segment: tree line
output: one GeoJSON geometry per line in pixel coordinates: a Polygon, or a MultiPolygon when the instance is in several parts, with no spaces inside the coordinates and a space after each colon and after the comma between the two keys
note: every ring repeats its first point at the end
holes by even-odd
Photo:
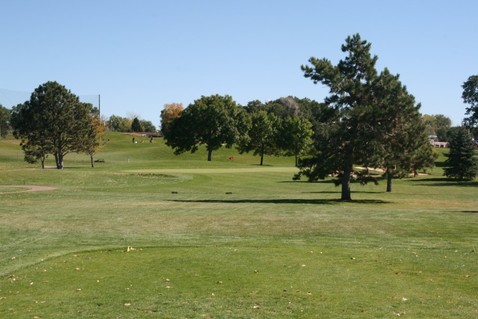
{"type": "MultiPolygon", "coordinates": [[[[452,123],[443,116],[423,117],[420,113],[420,105],[401,82],[398,75],[394,75],[386,68],[380,72],[374,67],[378,58],[370,53],[371,45],[357,34],[347,38],[341,49],[347,55],[335,65],[328,59],[311,58],[308,65],[301,66],[304,76],[329,88],[329,94],[322,103],[290,97],[266,103],[253,101],[241,107],[229,96],[203,96],[185,108],[178,104],[166,105],[161,114],[162,130],[166,143],[178,154],[189,151],[194,153],[201,144],[206,147],[208,160],[212,160],[212,152],[223,146],[228,147],[235,145],[239,152],[252,152],[260,157],[261,165],[265,154],[285,154],[296,156],[296,164],[300,170],[295,179],[306,177],[310,182],[332,176],[342,188],[341,201],[351,201],[350,183],[355,182],[365,183],[377,181],[369,172],[369,168],[382,169],[387,181],[387,191],[391,191],[393,178],[406,176],[433,166],[436,155],[433,151],[429,140],[430,128],[444,139],[452,123]]],[[[469,113],[476,113],[476,106],[469,113]]]]}
{"type": "Polygon", "coordinates": [[[189,151],[194,153],[201,144],[206,146],[208,162],[212,160],[212,152],[223,146],[228,147],[235,145],[240,153],[251,152],[260,157],[260,165],[264,164],[264,155],[291,155],[297,157],[307,151],[313,134],[312,123],[314,117],[311,112],[316,111],[321,107],[319,103],[306,99],[299,99],[295,97],[288,97],[264,103],[257,100],[249,102],[246,106],[240,106],[229,96],[211,95],[213,96],[203,96],[185,109],[179,103],[167,104],[161,113],[161,128],[167,145],[174,149],[174,153],[178,154],[189,151]]]}
{"type": "MultiPolygon", "coordinates": [[[[356,34],[347,38],[341,49],[345,56],[336,64],[325,58],[310,58],[309,63],[301,67],[304,76],[329,88],[329,93],[323,102],[293,97],[285,97],[266,102],[254,100],[243,106],[237,104],[231,96],[214,95],[201,97],[185,108],[179,103],[167,104],[161,113],[161,130],[166,142],[176,153],[194,152],[202,145],[206,146],[208,160],[212,160],[212,153],[219,148],[235,146],[240,153],[249,152],[259,156],[259,164],[264,165],[264,155],[281,155],[294,156],[299,172],[294,179],[306,178],[313,181],[331,176],[342,189],[341,200],[351,200],[350,183],[355,182],[365,183],[377,181],[368,169],[383,169],[387,182],[387,192],[392,190],[392,179],[416,173],[433,165],[435,157],[427,137],[433,132],[441,139],[450,141],[450,146],[457,145],[454,140],[461,139],[465,146],[471,147],[472,133],[477,134],[478,110],[478,76],[471,76],[463,85],[463,100],[468,105],[463,128],[453,130],[449,119],[441,115],[432,116],[420,114],[420,105],[401,82],[399,76],[391,73],[387,68],[380,71],[376,69],[377,56],[371,55],[371,44],[356,34]]],[[[156,131],[154,125],[137,117],[131,119],[113,115],[106,121],[101,121],[97,110],[90,104],[80,102],[78,98],[58,82],[48,82],[39,86],[32,94],[30,100],[16,106],[9,110],[0,106],[0,132],[3,137],[10,128],[15,137],[20,139],[26,162],[43,162],[49,154],[54,155],[57,168],[62,168],[65,155],[72,152],[82,152],[90,155],[93,166],[93,156],[101,146],[101,137],[106,127],[113,131],[139,132],[156,131]]],[[[445,169],[447,176],[462,179],[474,178],[477,172],[473,152],[466,151],[471,154],[471,171],[465,174],[445,169]]],[[[457,165],[455,161],[451,152],[447,161],[450,166],[457,165]]]]}

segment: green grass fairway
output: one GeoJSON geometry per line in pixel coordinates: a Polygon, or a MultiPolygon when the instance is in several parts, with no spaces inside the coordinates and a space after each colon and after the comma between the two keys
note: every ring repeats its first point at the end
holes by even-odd
{"type": "MultiPolygon", "coordinates": [[[[16,140],[0,140],[0,318],[365,318],[478,318],[478,181],[459,183],[442,178],[441,158],[432,175],[394,181],[393,193],[385,194],[385,184],[352,187],[353,203],[340,203],[340,190],[329,181],[314,183],[291,181],[295,171],[292,158],[266,157],[264,167],[257,166],[259,159],[250,155],[240,155],[232,149],[223,149],[213,153],[213,162],[207,162],[205,151],[177,156],[158,139],[151,143],[131,144],[131,137],[123,134],[109,134],[107,146],[95,157],[104,161],[91,169],[88,156],[71,154],[65,158],[65,170],[43,169],[24,163],[16,140]],[[39,189],[34,186],[48,186],[52,189],[39,189]]],[[[54,165],[49,158],[47,166],[54,165]]]]}

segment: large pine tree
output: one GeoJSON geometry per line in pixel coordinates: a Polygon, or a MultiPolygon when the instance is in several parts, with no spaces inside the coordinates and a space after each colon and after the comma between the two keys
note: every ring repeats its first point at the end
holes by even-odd
{"type": "MultiPolygon", "coordinates": [[[[92,104],[80,103],[79,98],[59,83],[50,81],[43,84],[36,88],[28,101],[13,108],[11,118],[14,136],[22,140],[21,144],[25,154],[25,160],[29,162],[35,162],[39,160],[43,163],[48,154],[54,154],[57,169],[62,169],[64,165],[64,157],[70,152],[83,152],[84,148],[79,142],[84,138],[85,132],[91,125],[92,119],[92,104]]],[[[93,133],[90,138],[95,138],[93,133]]]]}
{"type": "Polygon", "coordinates": [[[321,143],[314,158],[304,159],[298,164],[303,168],[300,172],[311,179],[318,178],[323,178],[331,174],[338,176],[342,187],[341,194],[341,201],[351,201],[351,195],[350,184],[353,172],[353,166],[355,162],[361,162],[372,143],[369,134],[373,125],[370,121],[373,113],[371,94],[371,85],[377,76],[375,65],[378,57],[370,55],[371,44],[361,39],[360,35],[356,34],[347,38],[341,50],[348,55],[336,65],[332,64],[330,60],[313,58],[309,59],[311,66],[302,66],[304,76],[311,79],[315,83],[321,83],[329,87],[331,93],[324,102],[337,112],[334,120],[324,125],[324,139],[328,139],[327,143],[321,143]]]}
{"type": "Polygon", "coordinates": [[[388,182],[387,189],[391,191],[391,178],[423,165],[429,165],[417,153],[428,154],[431,159],[431,150],[427,140],[423,138],[424,129],[420,125],[419,106],[398,79],[386,69],[378,75],[375,66],[378,57],[370,55],[371,44],[361,38],[359,34],[347,38],[341,50],[348,55],[335,66],[327,59],[310,58],[310,66],[302,66],[305,76],[317,83],[321,83],[329,87],[329,95],[324,101],[331,112],[327,121],[315,126],[315,149],[311,157],[302,159],[299,163],[301,170],[296,176],[305,175],[311,180],[322,179],[331,175],[337,177],[336,182],[342,186],[341,201],[351,201],[350,183],[355,180],[363,184],[375,180],[367,171],[354,166],[378,167],[386,169],[388,182]]]}

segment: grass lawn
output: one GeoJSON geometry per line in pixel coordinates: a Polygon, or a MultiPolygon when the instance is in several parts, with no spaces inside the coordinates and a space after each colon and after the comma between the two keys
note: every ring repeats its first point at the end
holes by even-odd
{"type": "Polygon", "coordinates": [[[207,162],[205,152],[176,156],[159,140],[133,144],[129,135],[109,134],[107,145],[96,157],[105,161],[91,169],[88,156],[71,154],[65,158],[65,170],[43,169],[23,162],[17,141],[12,139],[0,140],[0,318],[397,318],[478,318],[478,182],[457,183],[443,178],[440,163],[429,176],[394,181],[393,193],[385,194],[385,184],[352,187],[353,203],[340,203],[340,190],[329,181],[313,183],[291,181],[295,171],[292,158],[266,157],[264,167],[258,166],[259,158],[226,149],[213,152],[213,162],[207,162]],[[52,190],[28,191],[32,186],[50,186],[52,190]]]}

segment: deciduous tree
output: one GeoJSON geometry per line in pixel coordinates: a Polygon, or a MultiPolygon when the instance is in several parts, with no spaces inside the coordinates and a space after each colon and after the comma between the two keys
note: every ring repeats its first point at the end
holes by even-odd
{"type": "Polygon", "coordinates": [[[8,131],[10,128],[10,110],[4,107],[0,104],[0,137],[4,137],[7,135],[8,131]]]}
{"type": "Polygon", "coordinates": [[[294,156],[296,167],[298,164],[298,158],[300,154],[304,154],[311,145],[313,132],[312,129],[312,124],[306,118],[296,115],[288,116],[280,120],[277,131],[276,138],[277,147],[287,156],[294,156]]]}
{"type": "Polygon", "coordinates": [[[102,121],[97,114],[91,114],[91,120],[89,125],[85,126],[81,136],[77,140],[79,147],[82,151],[90,156],[90,164],[93,169],[94,165],[94,156],[104,145],[104,139],[105,127],[102,121]]]}
{"type": "Polygon", "coordinates": [[[447,133],[450,128],[452,123],[450,118],[442,114],[430,115],[426,114],[422,116],[422,121],[424,124],[427,135],[436,135],[439,141],[446,142],[447,140],[447,133]]]}
{"type": "Polygon", "coordinates": [[[211,96],[203,96],[190,105],[176,118],[170,124],[169,131],[165,136],[166,144],[174,149],[175,153],[178,154],[188,151],[195,152],[201,144],[206,146],[208,162],[212,160],[212,152],[223,146],[230,147],[234,144],[239,134],[237,123],[241,112],[232,97],[228,96],[213,95],[211,96]]]}
{"type": "Polygon", "coordinates": [[[268,113],[262,110],[250,114],[250,125],[246,134],[241,138],[237,144],[237,147],[240,153],[253,151],[253,155],[260,155],[260,165],[262,166],[264,162],[264,155],[271,155],[277,152],[276,140],[276,136],[278,124],[278,118],[272,113],[268,113]]]}
{"type": "Polygon", "coordinates": [[[172,121],[180,116],[184,109],[182,103],[167,103],[169,104],[165,104],[160,116],[161,124],[161,132],[162,132],[164,136],[169,136],[169,131],[172,121]]]}
{"type": "Polygon", "coordinates": [[[147,132],[152,133],[156,132],[156,128],[152,122],[147,120],[140,120],[140,124],[142,128],[142,132],[147,132]]]}
{"type": "Polygon", "coordinates": [[[111,115],[108,120],[107,123],[109,129],[116,132],[130,132],[131,130],[132,120],[129,118],[119,116],[115,115],[111,115]]]}

